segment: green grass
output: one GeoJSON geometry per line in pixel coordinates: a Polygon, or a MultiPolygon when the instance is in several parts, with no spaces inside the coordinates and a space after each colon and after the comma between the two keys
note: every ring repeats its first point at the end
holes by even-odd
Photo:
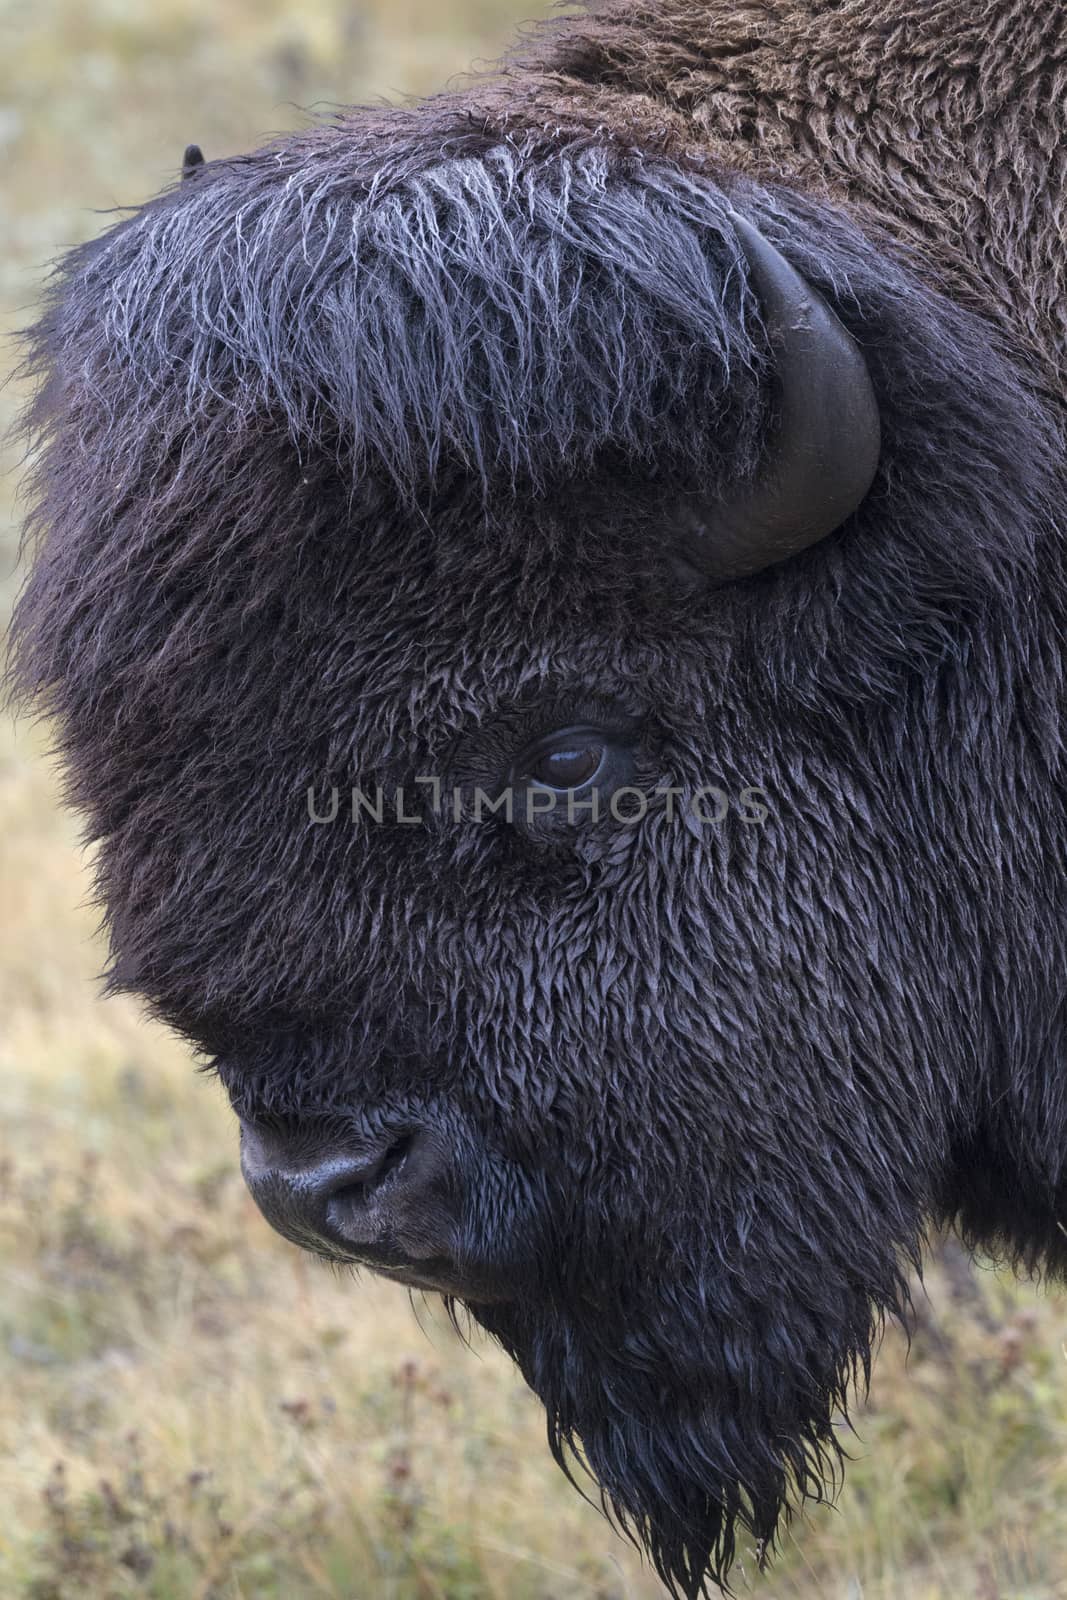
{"type": "MultiPolygon", "coordinates": [[[[233,1122],[215,1086],[196,1076],[185,1051],[122,1000],[99,1000],[94,979],[102,960],[75,821],[59,810],[44,734],[4,724],[0,747],[0,1596],[65,1600],[653,1600],[660,1592],[638,1558],[550,1464],[540,1409],[501,1354],[477,1339],[465,1349],[438,1307],[379,1282],[337,1277],[272,1236],[240,1186],[233,1122]]],[[[28,317],[49,256],[103,226],[99,211],[139,200],[170,180],[190,139],[215,156],[307,119],[302,107],[433,89],[476,56],[491,56],[533,0],[370,0],[348,7],[322,0],[7,0],[0,9],[0,319],[8,331],[28,317]]],[[[852,1465],[838,1506],[797,1520],[771,1573],[761,1579],[747,1556],[737,1587],[770,1600],[1054,1600],[1067,1594],[1067,1301],[971,1268],[951,1246],[937,1253],[910,1356],[894,1331],[879,1358],[871,1403],[857,1413],[852,1465]]],[[[18,472],[10,449],[0,495],[6,593],[11,594],[18,472]]],[[[0,390],[0,421],[11,416],[20,388],[0,390]]]]}

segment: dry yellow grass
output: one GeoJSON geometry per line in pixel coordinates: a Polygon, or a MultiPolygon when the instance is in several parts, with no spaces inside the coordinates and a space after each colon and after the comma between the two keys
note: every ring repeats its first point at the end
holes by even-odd
{"type": "MultiPolygon", "coordinates": [[[[235,1129],[215,1085],[196,1077],[184,1048],[144,1021],[129,1001],[101,1001],[94,982],[102,957],[74,820],[60,811],[44,733],[3,724],[0,758],[0,1595],[40,1600],[326,1600],[650,1600],[661,1592],[634,1553],[568,1487],[547,1458],[541,1413],[506,1361],[482,1341],[465,1350],[438,1309],[384,1284],[335,1277],[268,1233],[237,1178],[235,1129]]],[[[189,139],[218,154],[304,118],[296,107],[429,89],[499,45],[531,0],[367,0],[358,7],[314,0],[6,0],[0,7],[0,299],[6,330],[25,318],[49,255],[102,225],[95,210],[139,200],[170,178],[189,139]]],[[[968,1268],[952,1250],[938,1258],[907,1370],[900,1336],[888,1338],[840,1507],[797,1523],[769,1577],[743,1570],[737,1587],[776,1600],[1067,1600],[1067,1302],[968,1268]]],[[[13,555],[15,457],[9,451],[0,505],[13,555]]],[[[9,416],[19,389],[10,383],[1,399],[9,416]]]]}

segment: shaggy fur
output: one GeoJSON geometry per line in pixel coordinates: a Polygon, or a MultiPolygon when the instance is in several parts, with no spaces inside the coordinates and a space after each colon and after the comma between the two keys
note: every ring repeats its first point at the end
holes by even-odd
{"type": "Polygon", "coordinates": [[[503,81],[403,110],[360,111],[234,162],[212,163],[66,260],[34,336],[37,558],[15,622],[18,681],[57,717],[74,801],[89,817],[112,944],[111,984],[138,993],[207,1055],[243,1117],[376,1132],[429,1122],[456,1153],[465,1203],[457,1254],[500,1287],[471,1311],[506,1345],[546,1404],[553,1449],[579,1445],[619,1521],[643,1540],[671,1592],[694,1597],[728,1574],[740,1525],[770,1543],[784,1506],[834,1477],[840,1411],[931,1220],[958,1219],[966,1238],[1061,1270],[1065,1195],[1063,629],[1062,271],[1055,161],[1062,161],[1063,43],[1052,5],[629,3],[538,33],[503,81]],[[774,404],[768,349],[726,202],[749,216],[834,307],[866,351],[885,438],[875,487],[836,535],[780,567],[717,590],[687,587],[667,557],[685,503],[726,493],[756,470],[774,404]],[[513,824],[444,811],[421,826],[308,820],[307,790],[408,784],[418,772],[491,789],[531,737],[580,720],[625,729],[641,786],[762,785],[771,816],[702,826],[655,799],[642,823],[513,824]]]}

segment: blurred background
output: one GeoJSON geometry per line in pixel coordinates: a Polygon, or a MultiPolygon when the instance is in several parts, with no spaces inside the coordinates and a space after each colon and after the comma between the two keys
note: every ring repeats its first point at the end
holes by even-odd
{"type": "MultiPolygon", "coordinates": [[[[235,1127],[215,1085],[197,1076],[183,1047],[143,1020],[130,1000],[101,1001],[95,979],[103,960],[76,819],[61,811],[46,729],[0,723],[0,1597],[58,1600],[652,1600],[662,1593],[637,1556],[551,1465],[540,1407],[502,1356],[478,1337],[466,1349],[436,1304],[389,1285],[335,1276],[268,1232],[238,1179],[235,1127]]],[[[427,92],[503,49],[517,22],[548,11],[535,0],[0,0],[0,426],[10,424],[21,398],[12,333],[30,319],[50,259],[175,178],[184,145],[196,140],[210,157],[238,151],[343,103],[427,92]]],[[[918,1298],[911,1352],[892,1330],[880,1352],[870,1402],[857,1408],[849,1478],[835,1510],[816,1509],[785,1532],[781,1559],[765,1577],[744,1557],[736,1588],[774,1600],[1052,1600],[1067,1594],[1067,1301],[970,1263],[942,1240],[918,1298]]],[[[16,590],[19,452],[9,443],[0,463],[0,601],[5,615],[16,590]]]]}

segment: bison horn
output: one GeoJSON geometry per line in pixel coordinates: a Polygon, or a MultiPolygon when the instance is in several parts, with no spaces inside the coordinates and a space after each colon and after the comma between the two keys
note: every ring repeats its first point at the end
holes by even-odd
{"type": "Polygon", "coordinates": [[[828,536],[860,505],[874,479],[880,452],[880,418],[872,384],[861,350],[826,303],[749,222],[734,213],[731,218],[760,304],[776,366],[778,389],[777,421],[762,470],[740,496],[699,510],[691,503],[683,559],[719,581],[745,577],[778,563],[828,536]]]}
{"type": "Polygon", "coordinates": [[[186,180],[194,176],[199,168],[204,165],[205,159],[201,148],[196,144],[190,144],[185,149],[182,162],[181,173],[182,180],[186,180]]]}

